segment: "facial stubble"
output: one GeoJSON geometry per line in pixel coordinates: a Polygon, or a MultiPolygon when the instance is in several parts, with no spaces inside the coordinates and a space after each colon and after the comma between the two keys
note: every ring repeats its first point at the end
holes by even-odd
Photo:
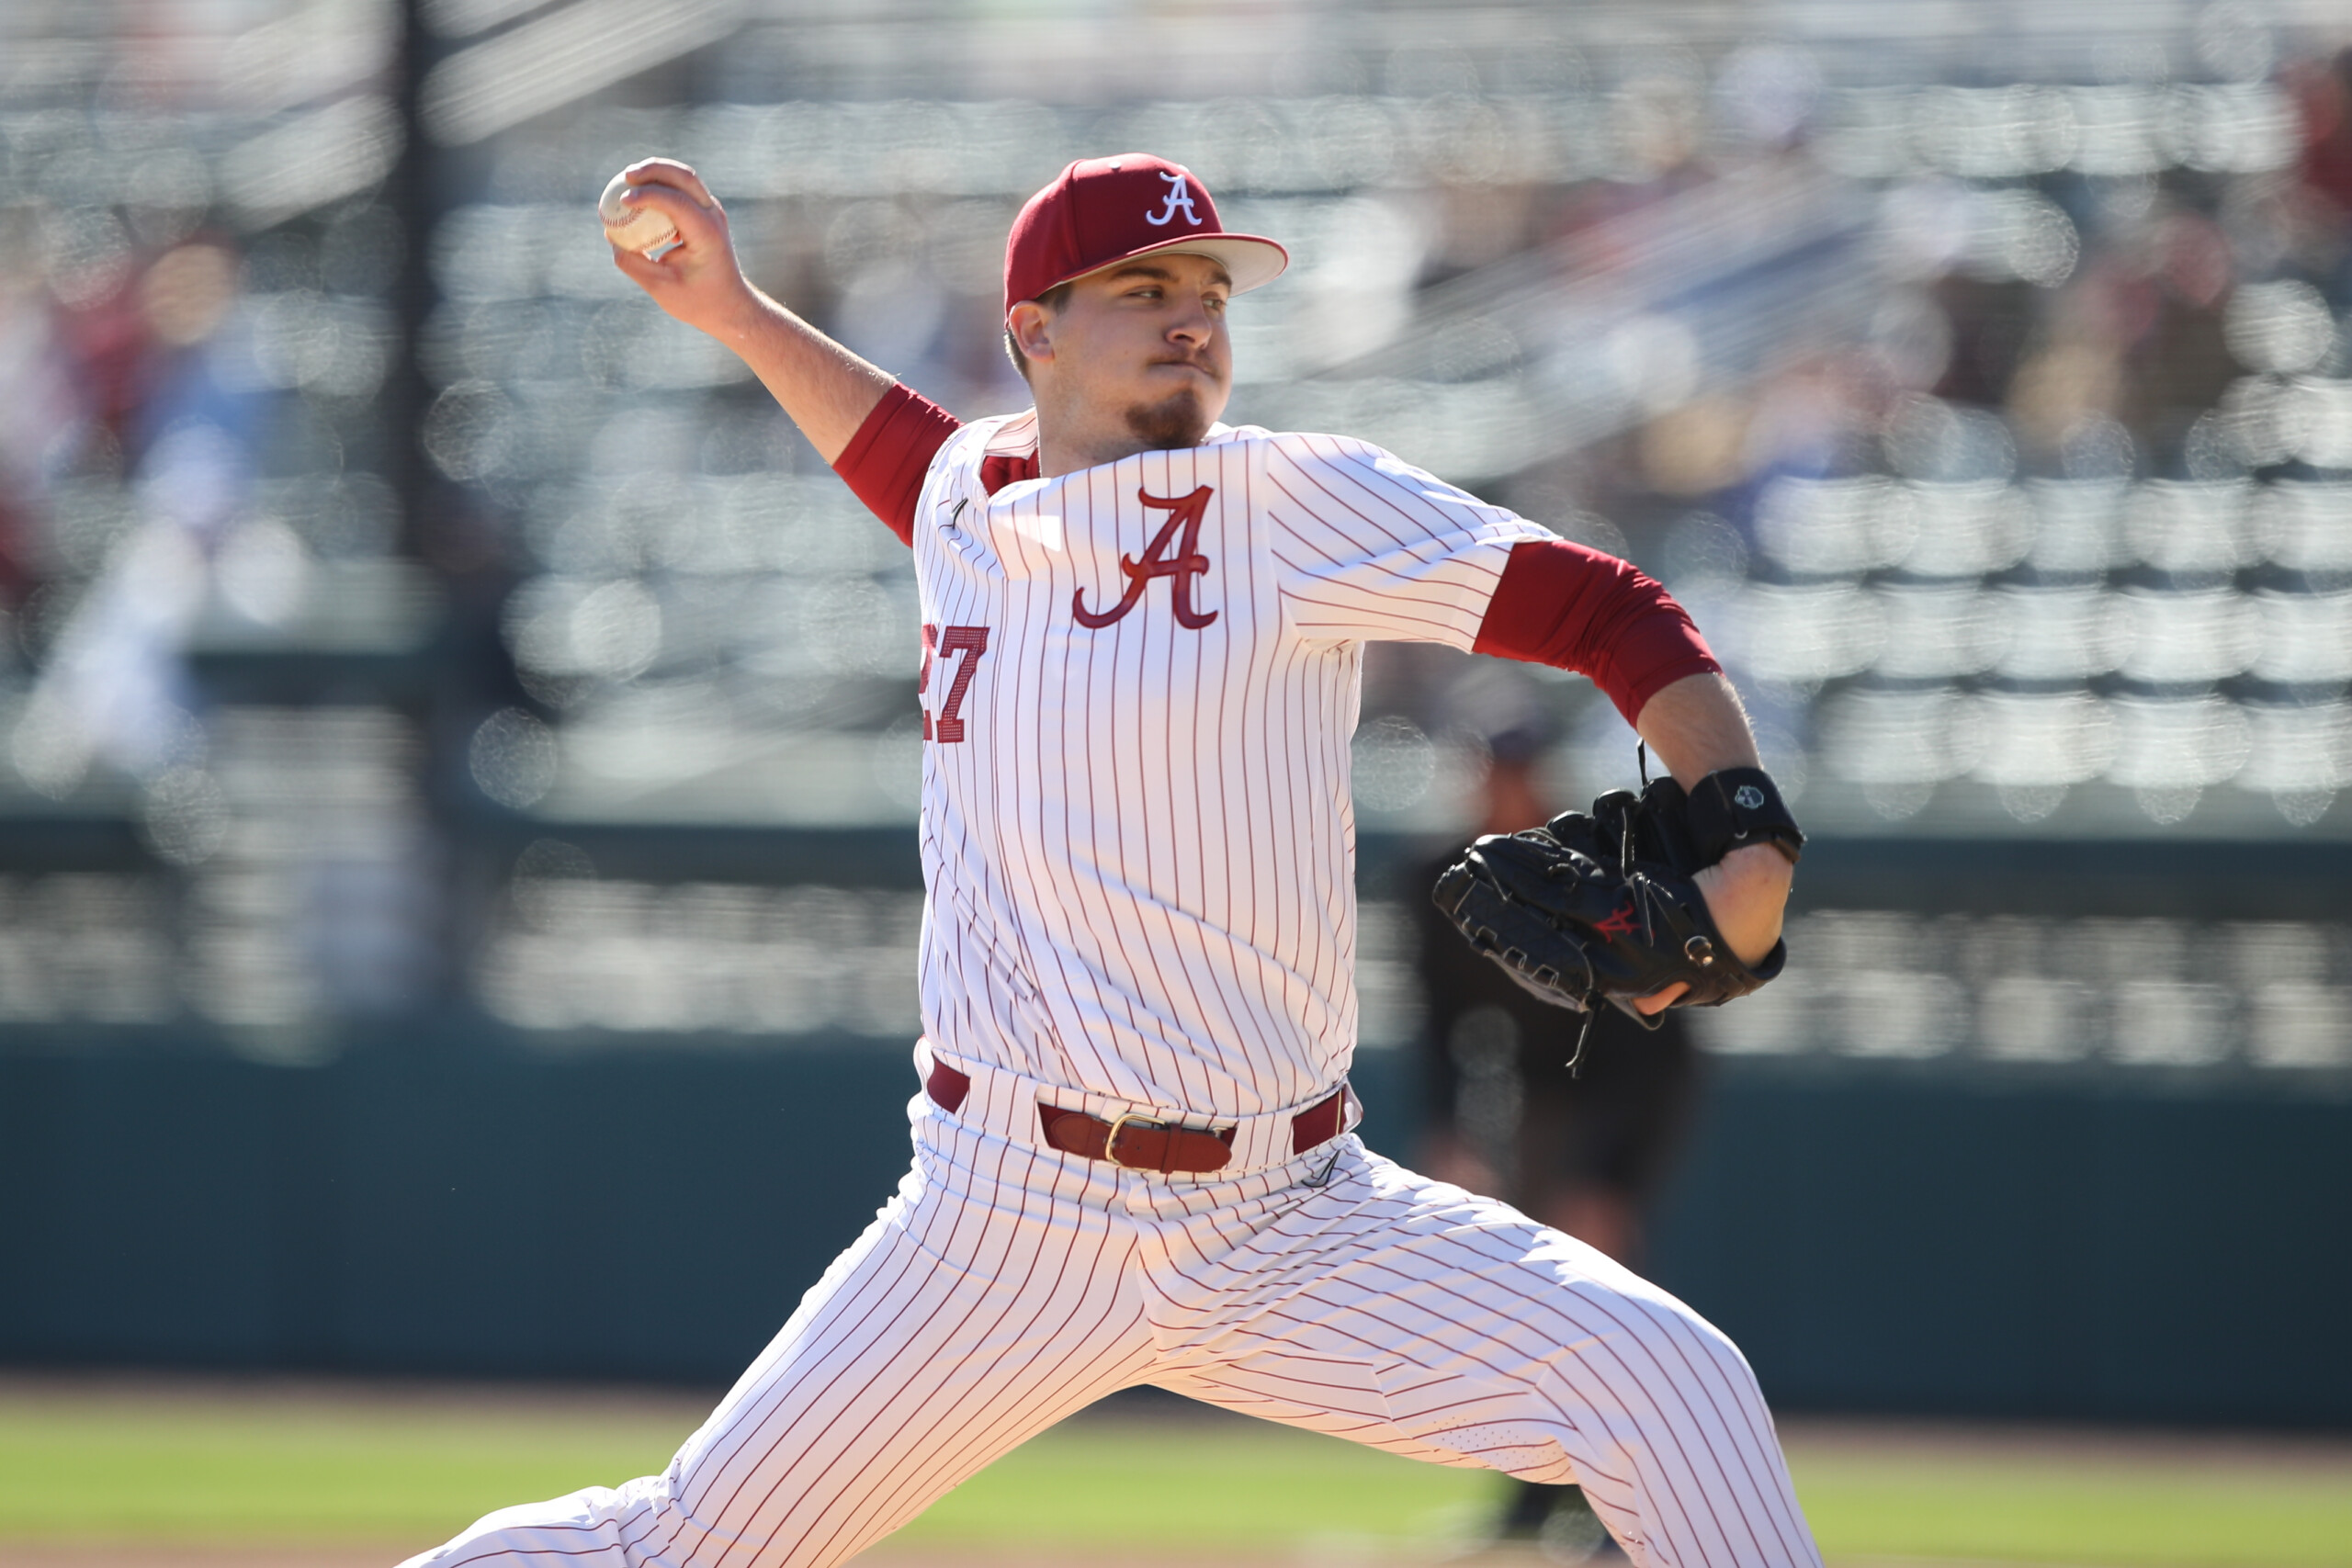
{"type": "Polygon", "coordinates": [[[1156,403],[1132,405],[1125,412],[1124,420],[1130,433],[1149,450],[1182,449],[1198,446],[1204,439],[1213,422],[1205,411],[1196,389],[1183,387],[1156,403]]]}

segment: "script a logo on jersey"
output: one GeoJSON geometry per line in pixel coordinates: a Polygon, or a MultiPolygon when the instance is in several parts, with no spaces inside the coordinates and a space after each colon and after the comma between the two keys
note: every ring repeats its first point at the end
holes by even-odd
{"type": "Polygon", "coordinates": [[[1209,558],[1197,550],[1198,534],[1213,489],[1204,485],[1182,497],[1159,498],[1139,489],[1136,497],[1145,507],[1169,511],[1171,514],[1148,543],[1140,559],[1122,555],[1119,565],[1128,582],[1121,598],[1105,611],[1089,611],[1083,587],[1073,593],[1073,614],[1080,624],[1097,630],[1122,619],[1137,604],[1152,579],[1169,577],[1174,615],[1179,626],[1197,631],[1216,622],[1219,612],[1198,610],[1192,600],[1194,581],[1208,570],[1209,558]]]}
{"type": "Polygon", "coordinates": [[[1154,226],[1167,226],[1181,209],[1189,226],[1199,226],[1202,220],[1195,211],[1185,175],[1181,173],[1162,172],[1159,176],[1170,184],[1170,189],[1163,194],[1165,207],[1157,214],[1146,212],[1146,221],[1154,226]]]}

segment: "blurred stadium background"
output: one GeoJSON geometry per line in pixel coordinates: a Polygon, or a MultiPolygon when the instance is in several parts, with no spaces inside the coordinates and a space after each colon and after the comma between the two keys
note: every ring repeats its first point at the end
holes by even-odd
{"type": "MultiPolygon", "coordinates": [[[[1812,832],[1785,981],[1703,1025],[1710,1109],[1656,1235],[1653,1271],[1737,1336],[1783,1409],[2349,1427],[2352,1416],[2352,21],[2338,0],[1485,5],[1001,0],[10,0],[0,14],[0,1184],[10,1223],[0,1362],[718,1380],[737,1371],[895,1179],[916,1009],[912,571],[731,358],[661,315],[614,270],[589,209],[612,171],[654,151],[691,159],[728,203],[752,276],[853,346],[968,416],[1022,405],[994,338],[1002,234],[1021,198],[1080,152],[1148,147],[1198,170],[1237,226],[1294,242],[1293,275],[1237,310],[1237,420],[1355,433],[1661,576],[1725,652],[1812,832]]],[[[1373,667],[1356,764],[1365,900],[1363,1085],[1375,1144],[1410,1145],[1417,1007],[1399,869],[1464,821],[1485,698],[1459,661],[1401,650],[1373,667]]],[[[1632,736],[1580,681],[1534,682],[1564,798],[1628,779],[1632,736]]]]}

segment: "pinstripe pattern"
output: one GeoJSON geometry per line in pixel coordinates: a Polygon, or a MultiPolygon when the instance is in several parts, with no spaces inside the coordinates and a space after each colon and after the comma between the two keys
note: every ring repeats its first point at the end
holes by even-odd
{"type": "Polygon", "coordinates": [[[1306,1186],[1330,1156],[1317,1152],[1230,1179],[1177,1183],[1035,1149],[968,1126],[918,1100],[915,1164],[894,1201],[832,1269],[662,1475],[495,1514],[409,1568],[822,1568],[870,1545],[996,1456],[1114,1388],[1148,1382],[1220,1405],[1451,1466],[1500,1469],[1538,1481],[1578,1481],[1635,1562],[1655,1566],[1818,1564],[1758,1393],[1736,1348],[1684,1306],[1586,1247],[1496,1203],[1403,1170],[1345,1136],[1325,1185],[1306,1186]]]}
{"type": "Polygon", "coordinates": [[[945,1054],[1171,1111],[1240,1117],[1308,1103],[1342,1077],[1356,1032],[1353,845],[1349,770],[1363,640],[1395,637],[1471,647],[1513,543],[1549,536],[1358,441],[1218,427],[1208,443],[984,492],[978,470],[986,452],[1030,439],[1027,418],[967,426],[941,449],[918,510],[914,544],[926,623],[989,627],[989,644],[960,706],[965,739],[926,748],[922,846],[931,897],[922,954],[924,1026],[945,1054]],[[1198,533],[1201,574],[1148,581],[1130,613],[1096,628],[1080,622],[1074,602],[1101,614],[1129,587],[1120,561],[1140,559],[1170,514],[1139,499],[1179,497],[1210,489],[1198,533]],[[1194,609],[1215,619],[1189,627],[1176,615],[1178,580],[1194,609]]]}
{"type": "Polygon", "coordinates": [[[1753,1377],[1733,1346],[1685,1307],[1576,1240],[1366,1153],[1352,1134],[1292,1156],[1286,1118],[1343,1078],[1355,1035],[1353,851],[1348,763],[1363,641],[1401,637],[1471,647],[1512,545],[1544,533],[1356,441],[1218,428],[1206,445],[985,492],[981,459],[1035,443],[1028,416],[960,430],[934,459],[913,531],[928,641],[922,849],[927,877],[919,1069],[936,1053],[967,1070],[971,1089],[956,1114],[915,1099],[915,1163],[895,1199],[832,1268],[664,1474],[492,1516],[414,1568],[826,1568],[878,1540],[995,1456],[1108,1392],[1139,1382],[1430,1461],[1580,1483],[1635,1562],[1670,1568],[1818,1563],[1753,1377]],[[1236,1124],[1236,1165],[1211,1176],[1147,1177],[1053,1151],[1035,1130],[1037,1103],[1173,1112],[1236,1124]],[[1205,486],[1193,543],[1183,544],[1181,502],[1205,486]]]}

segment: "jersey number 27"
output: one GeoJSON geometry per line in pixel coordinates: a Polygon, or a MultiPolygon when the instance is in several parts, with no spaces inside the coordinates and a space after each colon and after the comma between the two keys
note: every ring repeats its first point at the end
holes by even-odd
{"type": "Polygon", "coordinates": [[[956,659],[956,669],[935,716],[928,705],[923,708],[923,739],[946,745],[965,740],[966,724],[959,711],[980,660],[988,649],[989,627],[975,626],[947,626],[944,629],[929,623],[922,626],[922,656],[918,681],[918,696],[927,696],[935,658],[956,659]]]}

